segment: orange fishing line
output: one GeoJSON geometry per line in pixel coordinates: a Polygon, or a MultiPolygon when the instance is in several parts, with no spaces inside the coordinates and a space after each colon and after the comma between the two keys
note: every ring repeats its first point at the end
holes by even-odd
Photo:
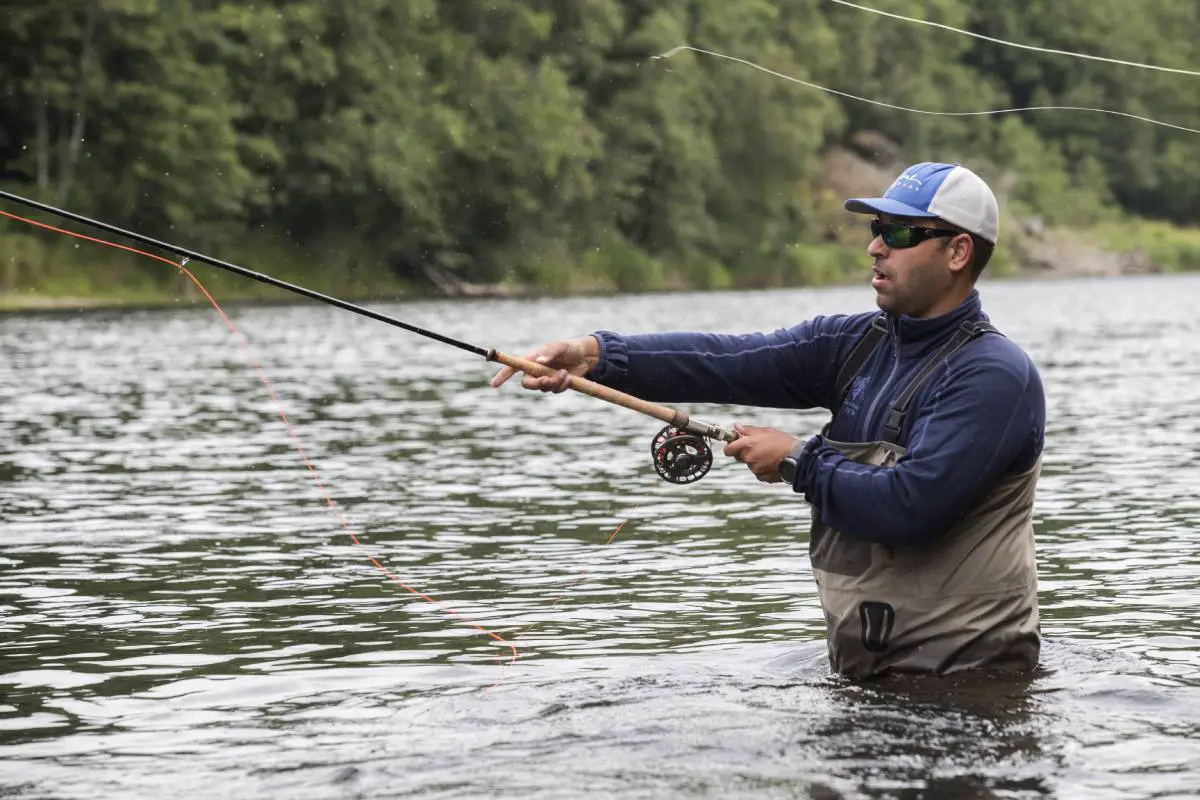
{"type": "MultiPolygon", "coordinates": [[[[550,608],[562,601],[577,585],[587,577],[588,573],[585,568],[574,581],[570,584],[550,603],[550,608]]],[[[623,520],[616,527],[605,541],[605,545],[611,544],[630,520],[623,520]]],[[[536,623],[532,623],[513,636],[513,641],[519,641],[526,636],[536,623]]],[[[498,688],[502,685],[505,676],[501,675],[501,679],[483,691],[488,693],[498,688]]],[[[512,666],[516,659],[514,658],[508,666],[512,666]]]]}
{"type": "MultiPolygon", "coordinates": [[[[185,267],[186,261],[178,263],[159,255],[116,243],[70,231],[0,210],[0,215],[46,230],[150,258],[169,265],[183,272],[203,294],[219,315],[245,351],[259,378],[274,402],[295,448],[324,497],[327,505],[356,546],[365,547],[342,513],[308,457],[288,417],[273,385],[266,376],[248,341],[197,277],[185,267]]],[[[472,621],[461,614],[442,605],[439,601],[404,582],[379,561],[373,554],[367,552],[366,557],[390,580],[408,592],[435,606],[440,610],[510,649],[512,654],[510,665],[517,660],[518,652],[515,646],[498,634],[472,621]]]]}
{"type": "MultiPolygon", "coordinates": [[[[569,595],[575,587],[587,577],[589,573],[586,568],[550,603],[551,607],[559,603],[569,595]]],[[[622,520],[611,533],[605,542],[605,546],[610,545],[624,528],[628,524],[629,520],[622,520]]],[[[518,641],[526,636],[536,623],[532,623],[516,634],[513,638],[518,641]]]]}

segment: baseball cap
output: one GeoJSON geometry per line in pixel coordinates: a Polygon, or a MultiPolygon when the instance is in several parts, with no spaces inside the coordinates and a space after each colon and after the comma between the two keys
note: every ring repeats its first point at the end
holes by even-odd
{"type": "Polygon", "coordinates": [[[852,198],[845,201],[845,208],[853,213],[876,214],[881,213],[904,217],[921,218],[937,218],[995,244],[999,227],[999,208],[993,192],[981,178],[969,169],[958,164],[923,162],[909,167],[894,181],[881,198],[852,198]]]}

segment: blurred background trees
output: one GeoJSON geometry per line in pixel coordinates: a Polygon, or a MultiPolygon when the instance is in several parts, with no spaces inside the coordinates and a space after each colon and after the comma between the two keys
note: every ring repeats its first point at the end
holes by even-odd
{"type": "MultiPolygon", "coordinates": [[[[904,113],[827,94],[724,59],[686,51],[660,61],[652,57],[683,43],[752,61],[789,76],[904,107],[957,112],[1037,105],[1097,106],[1200,128],[1200,78],[1023,50],[814,0],[257,0],[9,0],[0,21],[0,186],[193,247],[279,242],[301,257],[292,274],[380,269],[399,282],[453,293],[477,284],[522,284],[545,288],[760,285],[821,280],[839,267],[814,255],[813,244],[863,248],[862,226],[839,209],[843,191],[880,192],[897,164],[926,160],[962,160],[994,183],[1012,220],[1033,219],[1044,225],[1088,226],[1128,215],[1180,224],[1194,223],[1200,195],[1200,136],[1110,115],[1059,111],[956,118],[904,113]]],[[[1200,7],[1193,3],[1128,4],[1127,0],[1030,0],[1017,4],[938,0],[923,4],[873,0],[874,7],[1029,44],[1191,69],[1200,65],[1200,7]]]]}

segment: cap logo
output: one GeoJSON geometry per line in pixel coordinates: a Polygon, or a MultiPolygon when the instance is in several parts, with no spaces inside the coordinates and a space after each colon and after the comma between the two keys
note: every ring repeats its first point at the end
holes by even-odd
{"type": "Polygon", "coordinates": [[[920,191],[923,185],[923,181],[911,173],[904,173],[897,178],[893,183],[891,188],[896,189],[906,189],[912,191],[920,191]]]}

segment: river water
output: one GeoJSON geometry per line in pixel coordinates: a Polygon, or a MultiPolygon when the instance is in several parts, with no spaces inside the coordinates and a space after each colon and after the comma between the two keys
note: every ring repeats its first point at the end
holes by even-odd
{"type": "MultiPolygon", "coordinates": [[[[246,350],[209,308],[0,317],[0,797],[224,798],[685,796],[1158,798],[1200,796],[1200,356],[1199,277],[1150,277],[1053,282],[985,282],[981,288],[991,318],[1035,357],[1048,388],[1048,441],[1037,509],[1044,657],[1040,672],[1021,681],[962,679],[855,684],[827,674],[821,617],[806,555],[806,507],[719,454],[705,479],[680,488],[657,479],[648,456],[657,421],[577,394],[547,396],[485,385],[493,369],[480,358],[326,306],[244,307],[230,311],[294,427],[294,443],[246,350]],[[315,468],[316,483],[294,445],[298,442],[315,468]]],[[[377,311],[518,355],[541,340],[603,328],[745,330],[780,327],[816,314],[869,310],[870,288],[377,305],[377,311]]],[[[696,405],[690,412],[714,423],[749,421],[810,434],[824,421],[822,413],[696,405]]]]}

